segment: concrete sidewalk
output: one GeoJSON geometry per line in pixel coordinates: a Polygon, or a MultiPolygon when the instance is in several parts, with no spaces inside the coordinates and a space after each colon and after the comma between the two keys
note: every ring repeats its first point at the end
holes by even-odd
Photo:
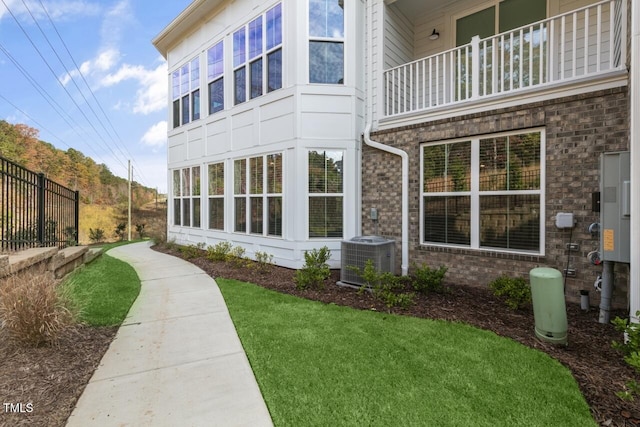
{"type": "Polygon", "coordinates": [[[271,419],[221,294],[214,280],[199,268],[178,258],[150,250],[150,243],[145,242],[114,248],[107,253],[132,265],[138,274],[142,283],[141,290],[128,315],[83,393],[67,423],[67,427],[105,426],[272,426],[271,419]]]}

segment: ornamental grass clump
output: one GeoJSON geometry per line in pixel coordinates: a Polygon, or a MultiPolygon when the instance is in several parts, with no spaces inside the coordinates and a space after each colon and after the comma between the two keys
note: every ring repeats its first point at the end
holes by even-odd
{"type": "Polygon", "coordinates": [[[63,331],[74,323],[75,316],[77,312],[67,294],[58,286],[58,282],[49,271],[42,270],[37,272],[26,272],[15,274],[3,279],[0,283],[0,313],[1,327],[8,332],[10,338],[22,344],[32,346],[39,346],[47,344],[55,344],[63,331]]]}

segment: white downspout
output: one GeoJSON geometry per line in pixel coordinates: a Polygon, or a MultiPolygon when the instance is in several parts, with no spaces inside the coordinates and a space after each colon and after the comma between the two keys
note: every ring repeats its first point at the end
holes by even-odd
{"type": "MultiPolygon", "coordinates": [[[[404,276],[408,275],[409,251],[409,196],[408,192],[409,182],[409,159],[408,155],[405,151],[374,141],[370,137],[370,132],[372,127],[373,99],[372,101],[373,87],[373,81],[372,77],[373,67],[372,40],[373,28],[373,7],[375,7],[375,0],[370,0],[370,4],[368,16],[368,36],[366,37],[368,58],[367,89],[366,97],[367,99],[367,104],[366,124],[363,135],[366,145],[401,157],[402,163],[402,225],[401,250],[402,254],[401,269],[401,274],[404,276]]],[[[383,40],[381,37],[377,40],[383,40]]]]}
{"type": "Polygon", "coordinates": [[[631,196],[630,237],[630,319],[636,323],[640,322],[636,315],[636,311],[640,310],[640,186],[640,6],[637,1],[631,1],[631,64],[630,99],[631,103],[630,130],[631,196]]]}

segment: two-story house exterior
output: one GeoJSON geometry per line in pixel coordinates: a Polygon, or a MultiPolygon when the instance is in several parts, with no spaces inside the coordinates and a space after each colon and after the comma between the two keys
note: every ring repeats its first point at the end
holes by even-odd
{"type": "MultiPolygon", "coordinates": [[[[399,272],[406,274],[412,264],[447,265],[451,281],[483,285],[503,273],[525,275],[533,267],[544,266],[575,271],[567,280],[568,297],[576,300],[579,289],[591,290],[601,268],[585,256],[599,247],[600,236],[590,225],[600,221],[594,208],[600,183],[600,154],[631,150],[632,167],[638,156],[630,142],[635,132],[631,66],[637,59],[633,53],[636,6],[625,0],[367,0],[196,0],[152,41],[168,61],[170,94],[168,152],[170,183],[168,237],[180,242],[213,244],[225,240],[244,247],[249,255],[261,250],[274,255],[277,264],[298,269],[303,264],[303,251],[326,245],[333,251],[333,267],[339,266],[341,241],[359,235],[376,233],[396,240],[399,272]],[[555,227],[557,213],[572,213],[575,226],[569,230],[555,227]],[[567,243],[578,243],[577,250],[567,250],[567,243]],[[373,208],[377,214],[376,224],[370,217],[373,208]]],[[[627,263],[615,264],[615,301],[638,300],[636,272],[627,263]]],[[[638,256],[638,243],[632,243],[632,258],[638,256]]],[[[632,241],[639,228],[632,222],[632,241]]]]}

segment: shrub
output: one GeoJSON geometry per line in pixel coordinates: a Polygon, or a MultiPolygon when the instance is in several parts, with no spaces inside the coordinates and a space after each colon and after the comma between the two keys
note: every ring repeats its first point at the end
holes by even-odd
{"type": "Polygon", "coordinates": [[[330,270],[327,261],[330,259],[331,253],[327,246],[323,246],[322,248],[304,252],[305,264],[300,270],[296,271],[295,281],[298,289],[305,289],[311,286],[318,288],[324,288],[324,282],[330,275],[330,270]]]}
{"type": "Polygon", "coordinates": [[[208,260],[215,261],[226,261],[232,247],[231,243],[226,241],[222,241],[224,242],[220,242],[213,246],[209,246],[207,249],[207,254],[206,256],[208,260]]]}
{"type": "MultiPolygon", "coordinates": [[[[616,330],[625,334],[625,340],[622,344],[614,340],[611,346],[623,353],[624,361],[636,370],[640,374],[640,325],[634,323],[630,323],[628,319],[624,319],[617,317],[611,321],[616,330]]],[[[624,400],[633,400],[634,396],[640,394],[640,384],[635,380],[630,380],[626,385],[627,390],[615,393],[617,396],[624,400]]],[[[640,311],[636,311],[636,317],[640,315],[640,311]]]]}
{"type": "Polygon", "coordinates": [[[515,310],[531,302],[531,290],[526,280],[520,277],[514,278],[502,275],[489,284],[492,291],[495,296],[503,298],[506,305],[515,310]]]}
{"type": "Polygon", "coordinates": [[[186,259],[192,259],[197,258],[201,256],[205,246],[202,242],[195,245],[191,244],[186,246],[179,246],[179,250],[186,259]]]}
{"type": "Polygon", "coordinates": [[[65,237],[65,241],[68,246],[76,246],[78,242],[77,237],[77,232],[75,228],[70,226],[65,228],[64,233],[65,237]]]}
{"type": "Polygon", "coordinates": [[[245,256],[246,250],[242,247],[236,246],[231,248],[228,254],[227,253],[226,261],[230,263],[233,267],[240,268],[246,265],[246,261],[245,256]]]}
{"type": "Polygon", "coordinates": [[[143,239],[145,235],[145,226],[147,226],[143,223],[139,224],[137,224],[135,225],[136,231],[138,235],[139,239],[143,239]]]}
{"type": "Polygon", "coordinates": [[[57,287],[58,283],[50,272],[43,270],[36,273],[32,272],[25,272],[7,277],[0,285],[0,316],[2,327],[7,330],[11,338],[23,344],[37,346],[44,344],[52,344],[56,342],[60,333],[72,324],[77,313],[67,295],[57,287]]]}
{"type": "Polygon", "coordinates": [[[114,231],[114,235],[121,241],[123,241],[125,237],[126,225],[125,223],[119,223],[114,231]]]}
{"type": "Polygon", "coordinates": [[[375,267],[372,260],[368,258],[362,271],[356,267],[349,267],[358,273],[365,283],[359,290],[360,293],[367,289],[371,289],[373,296],[381,301],[386,305],[388,309],[397,306],[404,308],[410,306],[413,302],[415,294],[413,293],[402,292],[404,288],[403,279],[389,272],[378,272],[375,267]]]}
{"type": "Polygon", "coordinates": [[[262,273],[265,273],[269,271],[273,262],[273,255],[265,253],[267,252],[255,251],[255,259],[258,271],[262,273]]]}
{"type": "Polygon", "coordinates": [[[104,229],[98,228],[94,229],[90,228],[89,231],[89,239],[94,243],[100,243],[104,240],[105,234],[105,233],[104,229]]]}
{"type": "Polygon", "coordinates": [[[417,291],[422,293],[435,292],[443,292],[445,289],[443,283],[444,277],[447,271],[447,267],[441,266],[436,269],[432,269],[424,264],[420,267],[414,266],[414,277],[412,283],[413,288],[417,291]]]}

